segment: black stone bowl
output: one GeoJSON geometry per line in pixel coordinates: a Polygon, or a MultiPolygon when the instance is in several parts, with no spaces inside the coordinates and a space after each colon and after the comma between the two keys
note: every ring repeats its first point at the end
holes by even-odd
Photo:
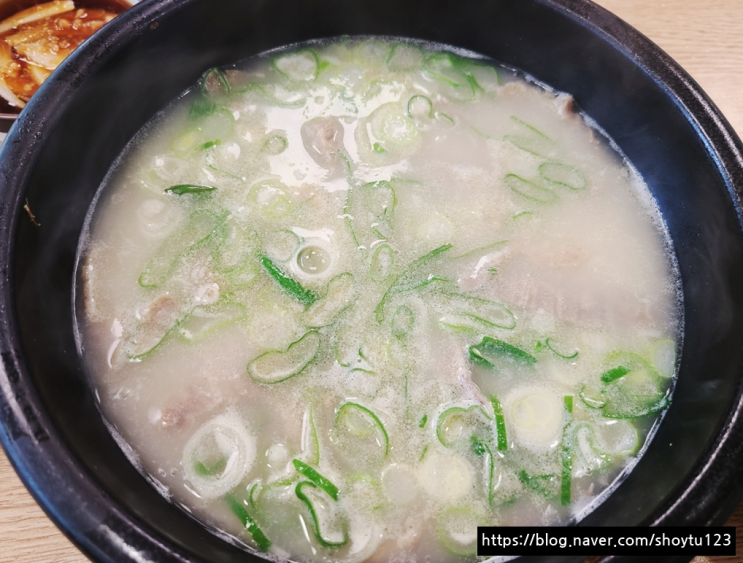
{"type": "Polygon", "coordinates": [[[212,66],[230,63],[268,49],[299,41],[350,34],[375,34],[419,38],[463,47],[523,70],[559,90],[573,94],[581,108],[611,136],[643,176],[662,210],[678,259],[683,282],[685,330],[680,372],[673,403],[646,453],[630,476],[582,525],[710,525],[722,522],[740,498],[743,469],[743,419],[741,409],[741,369],[743,365],[743,241],[740,210],[743,187],[743,146],[719,112],[689,76],[646,38],[607,12],[585,0],[147,0],[117,18],[67,60],[34,97],[10,133],[0,153],[0,405],[2,445],[26,485],[53,520],[95,561],[254,561],[258,559],[221,540],[159,495],[129,463],[102,423],[73,338],[72,293],[76,247],[87,208],[113,160],[142,125],[212,66]],[[36,226],[23,208],[27,201],[41,226],[36,226]]]}

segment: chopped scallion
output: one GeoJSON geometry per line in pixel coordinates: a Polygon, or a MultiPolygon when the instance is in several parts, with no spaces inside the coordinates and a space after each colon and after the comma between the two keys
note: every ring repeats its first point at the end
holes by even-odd
{"type": "Polygon", "coordinates": [[[563,433],[561,455],[562,459],[561,482],[561,490],[560,497],[562,506],[568,506],[571,501],[572,475],[572,445],[569,438],[573,415],[573,396],[567,394],[564,398],[565,422],[563,433]]]}
{"type": "Polygon", "coordinates": [[[303,490],[307,487],[314,488],[319,487],[310,481],[303,481],[298,483],[295,489],[295,494],[305,505],[308,509],[310,513],[312,521],[314,534],[317,540],[322,546],[330,549],[334,549],[342,547],[348,543],[348,535],[344,529],[343,539],[339,541],[331,541],[323,537],[320,527],[318,516],[312,501],[303,490]]]}
{"type": "Polygon", "coordinates": [[[284,290],[301,303],[306,306],[310,306],[318,300],[318,295],[312,291],[305,288],[298,282],[288,275],[269,258],[266,256],[261,256],[259,260],[269,274],[284,290]]]}
{"type": "Polygon", "coordinates": [[[271,547],[272,543],[266,536],[243,504],[231,495],[227,495],[226,500],[232,511],[240,520],[245,528],[251,536],[260,550],[265,552],[271,547]]]}
{"type": "Polygon", "coordinates": [[[172,193],[176,195],[195,194],[197,195],[202,194],[206,194],[211,192],[216,191],[217,187],[199,185],[189,184],[181,184],[179,185],[175,185],[165,189],[165,192],[172,193]]]}
{"type": "Polygon", "coordinates": [[[298,459],[294,459],[293,464],[296,470],[303,475],[313,483],[324,491],[335,500],[337,501],[339,497],[339,490],[333,483],[310,466],[298,459]]]}
{"type": "Polygon", "coordinates": [[[375,426],[379,431],[383,439],[384,445],[384,456],[386,457],[389,452],[389,436],[383,424],[377,415],[369,409],[357,403],[351,402],[345,403],[338,409],[335,420],[336,423],[346,415],[359,414],[371,420],[371,426],[375,426]]]}
{"type": "Polygon", "coordinates": [[[500,340],[485,336],[480,343],[469,348],[470,358],[477,363],[486,367],[492,368],[496,368],[500,362],[504,360],[523,365],[533,365],[538,361],[532,355],[517,347],[500,340]]]}
{"type": "Polygon", "coordinates": [[[415,275],[421,267],[429,263],[436,257],[452,248],[452,244],[444,244],[413,261],[392,283],[375,309],[375,317],[377,321],[381,323],[385,317],[384,311],[386,303],[393,294],[411,286],[415,286],[430,279],[427,274],[421,279],[415,275]]]}
{"type": "Polygon", "coordinates": [[[497,438],[497,451],[504,452],[508,450],[508,444],[506,430],[505,419],[502,407],[499,400],[494,395],[491,399],[491,403],[493,408],[496,426],[497,438]]]}
{"type": "Polygon", "coordinates": [[[630,372],[630,369],[621,365],[617,367],[609,370],[608,370],[601,375],[601,381],[604,383],[610,383],[619,379],[626,375],[630,372]]]}

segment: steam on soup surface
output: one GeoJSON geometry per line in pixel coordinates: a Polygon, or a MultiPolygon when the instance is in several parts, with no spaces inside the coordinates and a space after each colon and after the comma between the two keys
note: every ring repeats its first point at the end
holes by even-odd
{"type": "Polygon", "coordinates": [[[369,39],[337,41],[270,53],[231,69],[208,71],[197,88],[163,112],[136,139],[115,166],[91,215],[89,234],[81,246],[84,311],[82,342],[104,413],[132,459],[174,501],[197,518],[256,549],[296,560],[413,561],[473,558],[476,525],[563,524],[585,515],[635,462],[657,417],[667,407],[675,366],[678,307],[674,269],[658,213],[646,187],[608,143],[573,110],[570,96],[549,92],[483,60],[461,56],[438,46],[369,39]]]}

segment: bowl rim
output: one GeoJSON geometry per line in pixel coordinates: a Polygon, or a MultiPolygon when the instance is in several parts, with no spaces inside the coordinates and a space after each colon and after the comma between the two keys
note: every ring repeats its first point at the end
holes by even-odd
{"type": "MultiPolygon", "coordinates": [[[[0,354],[0,442],[14,468],[33,497],[66,536],[91,559],[102,562],[150,560],[142,555],[158,552],[164,561],[201,561],[193,555],[165,539],[160,533],[117,505],[94,481],[55,429],[32,382],[23,355],[16,344],[19,323],[13,305],[15,252],[12,244],[16,236],[24,195],[17,187],[26,184],[43,143],[43,132],[54,127],[59,110],[65,108],[74,91],[90,72],[104,65],[130,40],[143,34],[158,20],[202,0],[143,0],[118,16],[63,62],[42,86],[17,119],[0,150],[0,160],[15,165],[0,167],[0,247],[9,250],[0,254],[0,354]],[[101,534],[100,521],[77,507],[91,504],[105,507],[107,525],[101,534]],[[65,487],[53,486],[48,475],[65,475],[65,487]]],[[[571,19],[600,37],[647,74],[670,98],[696,132],[720,174],[734,204],[739,227],[743,226],[743,144],[716,106],[689,75],[657,45],[621,19],[589,0],[532,0],[571,19]]],[[[708,525],[721,523],[740,498],[743,470],[737,460],[743,459],[743,442],[735,437],[743,435],[743,381],[739,381],[731,406],[711,448],[699,459],[681,493],[654,512],[645,524],[659,526],[674,520],[708,525]]],[[[622,558],[609,557],[604,561],[618,561],[622,558]]]]}

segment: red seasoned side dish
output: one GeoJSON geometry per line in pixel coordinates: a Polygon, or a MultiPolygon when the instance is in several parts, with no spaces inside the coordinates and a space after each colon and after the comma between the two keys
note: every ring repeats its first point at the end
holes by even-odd
{"type": "Polygon", "coordinates": [[[18,113],[54,69],[76,48],[104,25],[129,6],[128,2],[115,0],[93,1],[54,0],[46,3],[12,2],[4,4],[0,11],[0,113],[18,113]]]}

